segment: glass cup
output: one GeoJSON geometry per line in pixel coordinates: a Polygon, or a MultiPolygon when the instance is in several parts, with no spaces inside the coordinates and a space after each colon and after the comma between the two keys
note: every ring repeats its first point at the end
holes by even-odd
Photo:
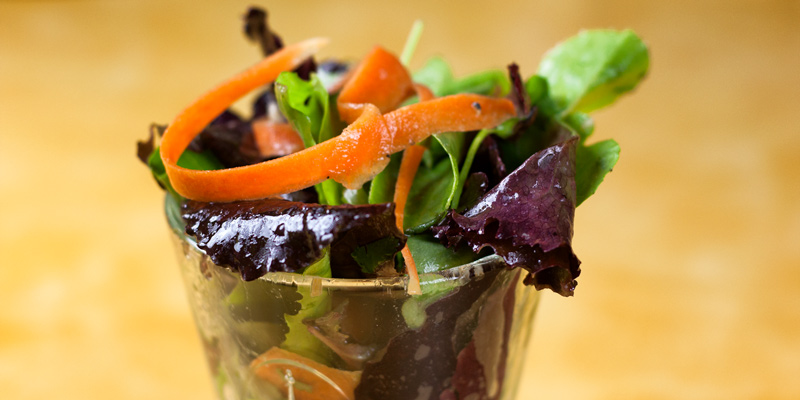
{"type": "Polygon", "coordinates": [[[539,294],[534,288],[523,286],[521,269],[508,269],[499,256],[489,256],[469,264],[435,273],[421,275],[422,295],[410,296],[406,293],[407,277],[367,279],[330,279],[277,272],[246,282],[230,270],[217,265],[174,225],[172,231],[189,300],[220,400],[285,399],[309,400],[368,399],[372,400],[455,399],[514,399],[539,294]]]}

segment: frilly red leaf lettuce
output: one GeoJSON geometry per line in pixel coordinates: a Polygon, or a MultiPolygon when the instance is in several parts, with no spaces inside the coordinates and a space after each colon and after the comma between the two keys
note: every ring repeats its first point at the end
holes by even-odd
{"type": "Polygon", "coordinates": [[[580,274],[579,261],[572,251],[573,220],[576,204],[575,159],[578,138],[574,137],[536,153],[481,198],[477,204],[462,214],[451,210],[441,225],[433,228],[435,236],[447,246],[454,246],[465,241],[476,253],[485,247],[490,247],[511,267],[522,267],[530,272],[525,284],[535,285],[537,289],[548,288],[564,296],[572,296],[576,284],[575,279],[580,274]]]}

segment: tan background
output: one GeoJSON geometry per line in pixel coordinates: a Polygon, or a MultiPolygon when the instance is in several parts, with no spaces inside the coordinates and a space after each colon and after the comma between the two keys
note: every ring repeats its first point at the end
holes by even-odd
{"type": "MultiPolygon", "coordinates": [[[[451,61],[459,75],[518,61],[525,76],[534,72],[543,51],[584,27],[633,27],[652,47],[652,74],[636,94],[597,114],[597,139],[615,137],[623,147],[622,158],[597,195],[578,210],[575,248],[585,269],[575,298],[565,299],[546,292],[538,317],[519,399],[800,399],[800,141],[800,1],[521,1],[492,5],[488,1],[417,2],[302,1],[268,2],[274,25],[288,42],[319,35],[333,39],[322,55],[346,55],[356,59],[377,42],[399,52],[413,19],[422,17],[427,25],[412,66],[439,52],[451,61]]],[[[250,2],[142,1],[0,1],[0,352],[0,399],[211,399],[212,392],[161,213],[162,195],[135,156],[135,141],[145,136],[149,122],[165,123],[198,94],[258,59],[258,51],[241,37],[239,17],[250,2]]]]}

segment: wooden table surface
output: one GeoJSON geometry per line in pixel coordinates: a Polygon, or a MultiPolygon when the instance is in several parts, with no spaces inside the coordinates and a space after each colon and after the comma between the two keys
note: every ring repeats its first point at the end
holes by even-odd
{"type": "MultiPolygon", "coordinates": [[[[519,399],[800,399],[800,73],[800,3],[796,1],[520,1],[494,5],[484,1],[436,2],[418,0],[387,3],[346,1],[269,3],[273,25],[289,43],[314,35],[333,39],[322,55],[346,55],[356,60],[377,42],[399,52],[414,18],[425,19],[425,30],[412,67],[435,54],[443,54],[461,75],[517,61],[525,76],[534,72],[543,51],[584,27],[634,28],[652,48],[651,74],[636,94],[596,114],[596,140],[613,137],[623,146],[620,162],[596,195],[578,209],[574,247],[584,265],[576,297],[567,299],[546,292],[538,315],[519,399]]],[[[135,156],[135,141],[145,136],[150,122],[166,123],[195,96],[258,59],[260,52],[241,37],[239,17],[250,1],[0,1],[0,325],[0,399],[212,399],[212,390],[161,212],[162,194],[135,156]]]]}

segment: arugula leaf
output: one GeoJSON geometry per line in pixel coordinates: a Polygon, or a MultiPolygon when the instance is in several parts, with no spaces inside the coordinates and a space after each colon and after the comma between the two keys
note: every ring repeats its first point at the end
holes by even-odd
{"type": "MultiPolygon", "coordinates": [[[[306,148],[334,137],[338,131],[334,126],[334,120],[339,120],[335,110],[335,103],[330,98],[322,82],[316,74],[311,74],[309,81],[303,80],[296,72],[283,72],[277,78],[275,84],[275,92],[278,105],[282,113],[289,121],[292,126],[301,136],[306,148]]],[[[339,205],[344,203],[343,199],[344,187],[340,184],[332,180],[327,180],[315,186],[318,194],[320,204],[331,205],[339,205]]]]}
{"type": "Polygon", "coordinates": [[[550,95],[555,102],[560,115],[567,115],[577,111],[588,112],[598,109],[611,103],[622,94],[633,89],[646,74],[649,66],[648,49],[639,37],[631,30],[620,31],[606,30],[590,30],[584,31],[562,43],[547,53],[539,66],[539,74],[548,80],[550,95]]]}
{"type": "Polygon", "coordinates": [[[319,78],[313,73],[309,81],[303,80],[295,72],[283,72],[277,78],[275,84],[275,92],[279,107],[283,115],[288,119],[292,126],[301,136],[306,147],[310,147],[333,136],[330,125],[329,100],[328,94],[319,78]]]}
{"type": "Polygon", "coordinates": [[[609,139],[587,146],[582,143],[578,145],[576,152],[576,175],[575,179],[577,188],[576,205],[579,205],[589,197],[594,194],[598,187],[602,182],[606,174],[612,170],[618,160],[620,148],[616,141],[609,139]]]}

